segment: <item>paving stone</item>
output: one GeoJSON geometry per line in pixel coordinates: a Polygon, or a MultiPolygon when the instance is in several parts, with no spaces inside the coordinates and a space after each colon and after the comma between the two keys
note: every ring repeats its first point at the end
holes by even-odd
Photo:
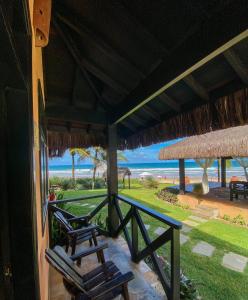
{"type": "Polygon", "coordinates": [[[87,203],[83,203],[85,204],[79,204],[82,206],[88,206],[90,204],[87,203]]]}
{"type": "Polygon", "coordinates": [[[193,216],[189,216],[189,220],[190,219],[197,222],[202,223],[204,223],[208,221],[208,220],[198,216],[192,215],[193,216]]]}
{"type": "Polygon", "coordinates": [[[232,252],[228,252],[230,253],[225,254],[222,261],[222,265],[227,268],[238,272],[244,272],[244,270],[246,266],[248,261],[248,257],[245,257],[232,252]]]}
{"type": "Polygon", "coordinates": [[[188,226],[184,224],[183,225],[181,231],[185,233],[189,233],[193,228],[188,226]]]}
{"type": "Polygon", "coordinates": [[[144,225],[147,231],[148,229],[149,231],[150,225],[149,224],[144,224],[144,225]]]}
{"type": "Polygon", "coordinates": [[[162,235],[166,230],[165,228],[159,227],[153,232],[158,235],[162,235]]]}
{"type": "Polygon", "coordinates": [[[215,249],[215,247],[203,241],[200,241],[192,250],[193,253],[195,253],[205,256],[211,257],[215,249]]]}
{"type": "Polygon", "coordinates": [[[95,208],[97,206],[95,205],[91,205],[90,208],[95,208]]]}
{"type": "Polygon", "coordinates": [[[183,224],[185,224],[192,227],[195,227],[199,225],[199,223],[197,223],[191,220],[187,220],[183,221],[183,224]]]}
{"type": "Polygon", "coordinates": [[[180,234],[180,245],[182,245],[186,243],[189,239],[189,237],[181,233],[180,234]]]}

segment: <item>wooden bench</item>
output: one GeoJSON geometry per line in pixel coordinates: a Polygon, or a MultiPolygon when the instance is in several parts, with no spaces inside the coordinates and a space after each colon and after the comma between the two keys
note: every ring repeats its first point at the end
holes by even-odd
{"type": "MultiPolygon", "coordinates": [[[[92,246],[92,240],[93,242],[96,247],[98,243],[96,238],[98,226],[87,223],[87,220],[84,219],[84,217],[74,217],[66,218],[63,213],[62,211],[57,210],[52,214],[60,225],[66,236],[66,251],[67,253],[70,245],[71,247],[71,254],[73,255],[75,252],[77,244],[81,243],[85,241],[89,241],[90,242],[90,246],[92,246]],[[76,228],[73,227],[71,223],[77,223],[77,224],[76,228]]],[[[101,256],[98,260],[102,260],[101,256]]]]}
{"type": "Polygon", "coordinates": [[[247,195],[248,197],[248,182],[244,181],[233,181],[229,183],[230,193],[230,200],[233,201],[233,199],[234,195],[237,200],[238,198],[238,196],[241,195],[243,195],[245,199],[247,195]]]}
{"type": "Polygon", "coordinates": [[[96,268],[85,274],[81,275],[80,269],[76,266],[75,262],[83,257],[93,253],[93,248],[103,250],[106,246],[98,245],[98,246],[89,248],[89,250],[83,251],[69,257],[61,246],[57,246],[53,249],[46,249],[46,258],[51,265],[62,275],[65,287],[74,300],[110,300],[120,295],[122,295],[125,300],[129,300],[128,287],[128,282],[134,278],[133,272],[122,274],[115,264],[111,261],[104,263],[96,268]]]}

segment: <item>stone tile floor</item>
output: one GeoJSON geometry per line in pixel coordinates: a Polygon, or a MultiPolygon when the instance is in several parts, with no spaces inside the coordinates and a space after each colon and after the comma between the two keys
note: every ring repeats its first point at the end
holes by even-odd
{"type": "MultiPolygon", "coordinates": [[[[157,300],[167,299],[165,295],[162,287],[157,277],[153,271],[148,267],[146,263],[142,261],[138,264],[133,263],[130,259],[128,247],[124,239],[120,237],[117,239],[112,239],[103,237],[99,237],[99,240],[103,242],[108,242],[109,248],[105,250],[105,256],[106,260],[112,260],[123,273],[131,270],[134,273],[135,279],[129,283],[128,289],[129,287],[130,300],[157,300]]],[[[51,268],[50,275],[50,300],[71,300],[69,295],[64,288],[61,276],[55,270],[51,268]]],[[[82,274],[92,269],[98,265],[96,255],[91,255],[82,260],[82,274]]],[[[82,244],[78,246],[77,251],[81,250],[86,246],[82,244]]],[[[122,296],[115,299],[118,300],[122,299],[122,296]]]]}

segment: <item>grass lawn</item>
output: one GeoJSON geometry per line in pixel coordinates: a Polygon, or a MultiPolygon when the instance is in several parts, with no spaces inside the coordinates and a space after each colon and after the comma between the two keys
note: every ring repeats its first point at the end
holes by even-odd
{"type": "MultiPolygon", "coordinates": [[[[202,298],[208,300],[248,300],[248,268],[247,266],[244,273],[240,273],[224,268],[221,264],[222,258],[225,253],[232,252],[248,257],[248,229],[229,224],[219,220],[211,220],[198,226],[187,234],[190,238],[181,248],[181,266],[185,274],[195,282],[202,298]],[[210,258],[197,255],[192,253],[191,250],[199,241],[205,241],[216,247],[213,256],[210,258]]],[[[131,190],[126,189],[118,191],[123,195],[130,197],[160,212],[168,215],[182,221],[188,218],[190,211],[166,203],[158,199],[155,194],[157,190],[144,188],[137,183],[134,183],[131,190]]],[[[71,204],[67,204],[67,209],[78,215],[84,214],[93,209],[88,207],[98,204],[101,199],[96,199],[84,201],[90,205],[82,206],[83,202],[71,204]]],[[[157,237],[154,231],[157,227],[163,227],[162,223],[146,215],[142,214],[143,222],[150,225],[149,232],[151,239],[155,239],[157,237]]],[[[97,190],[93,191],[66,191],[63,198],[68,198],[77,197],[81,195],[90,195],[103,193],[107,190],[97,190]]],[[[166,255],[167,250],[165,245],[157,251],[161,255],[166,255]]],[[[128,209],[127,204],[122,204],[121,208],[124,214],[128,209]]],[[[101,213],[103,217],[108,212],[105,207],[101,213]]],[[[140,248],[144,245],[142,239],[140,239],[140,248]]],[[[162,184],[159,188],[163,188],[162,184]]]]}

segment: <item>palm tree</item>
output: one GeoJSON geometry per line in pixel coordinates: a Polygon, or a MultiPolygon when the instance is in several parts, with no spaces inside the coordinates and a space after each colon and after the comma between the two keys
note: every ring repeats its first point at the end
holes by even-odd
{"type": "MultiPolygon", "coordinates": [[[[92,160],[93,166],[92,185],[92,190],[95,188],[96,174],[98,168],[102,166],[106,167],[107,165],[107,151],[102,148],[98,146],[99,147],[93,147],[87,150],[83,149],[86,153],[87,151],[87,157],[88,157],[92,160]]],[[[127,159],[121,151],[117,151],[117,160],[120,161],[127,161],[127,159]]],[[[79,154],[79,161],[80,161],[85,158],[85,156],[81,157],[79,154]]]]}
{"type": "Polygon", "coordinates": [[[248,180],[248,174],[247,170],[248,166],[248,158],[241,157],[239,158],[235,158],[235,160],[239,163],[241,167],[243,167],[246,179],[247,182],[248,180]]]}
{"type": "Polygon", "coordinates": [[[80,156],[80,160],[82,160],[88,157],[89,157],[89,152],[86,150],[82,148],[70,148],[69,151],[72,158],[72,179],[74,183],[75,181],[75,155],[79,155],[80,156]]]}

